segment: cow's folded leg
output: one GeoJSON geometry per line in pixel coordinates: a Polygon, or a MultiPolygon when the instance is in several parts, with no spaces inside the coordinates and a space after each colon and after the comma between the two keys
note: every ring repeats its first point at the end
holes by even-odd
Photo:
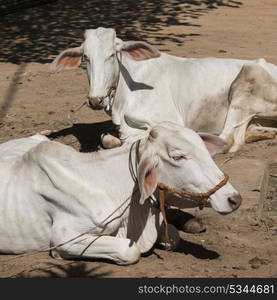
{"type": "MultiPolygon", "coordinates": [[[[62,259],[87,258],[91,258],[96,259],[98,258],[111,260],[118,264],[123,265],[127,265],[135,263],[139,260],[140,256],[140,251],[135,242],[129,239],[110,236],[97,236],[89,234],[86,234],[82,236],[51,251],[51,255],[55,258],[62,259]]],[[[54,243],[59,245],[63,242],[56,238],[54,243]]]]}
{"type": "Polygon", "coordinates": [[[244,144],[245,140],[245,133],[248,126],[248,125],[251,121],[255,115],[256,114],[245,113],[241,107],[231,106],[228,113],[224,127],[224,128],[220,136],[223,140],[225,140],[228,145],[228,152],[235,152],[244,144]]]}
{"type": "Polygon", "coordinates": [[[237,128],[235,128],[234,133],[234,142],[232,146],[229,150],[229,152],[234,152],[238,151],[240,147],[244,144],[245,140],[245,135],[248,124],[248,122],[245,123],[241,125],[237,128]]]}
{"type": "Polygon", "coordinates": [[[109,149],[121,146],[122,143],[120,139],[108,133],[101,135],[101,143],[104,149],[109,149]]]}
{"type": "Polygon", "coordinates": [[[173,224],[178,230],[181,230],[188,233],[200,233],[205,231],[206,230],[204,225],[200,218],[197,218],[192,215],[181,210],[177,208],[168,208],[166,212],[167,218],[169,223],[173,224]]]}

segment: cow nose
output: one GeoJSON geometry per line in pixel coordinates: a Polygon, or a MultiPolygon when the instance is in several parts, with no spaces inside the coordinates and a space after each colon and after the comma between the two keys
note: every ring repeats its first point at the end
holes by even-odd
{"type": "Polygon", "coordinates": [[[234,210],[238,209],[242,202],[242,198],[240,194],[235,194],[237,195],[234,195],[230,197],[228,197],[228,202],[232,209],[234,210]]]}
{"type": "Polygon", "coordinates": [[[105,97],[93,97],[89,96],[87,97],[89,104],[93,105],[97,104],[101,104],[103,102],[104,98],[105,97]]]}
{"type": "Polygon", "coordinates": [[[87,99],[87,105],[91,108],[95,110],[98,110],[103,109],[103,101],[105,97],[92,97],[88,96],[87,99]]]}

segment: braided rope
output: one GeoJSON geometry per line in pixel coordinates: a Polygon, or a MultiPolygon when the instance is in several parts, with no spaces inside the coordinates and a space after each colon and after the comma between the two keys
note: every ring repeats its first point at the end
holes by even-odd
{"type": "Polygon", "coordinates": [[[199,209],[203,209],[205,204],[204,202],[208,200],[208,198],[227,183],[229,179],[228,175],[224,173],[224,179],[211,189],[207,192],[203,193],[197,193],[191,192],[184,190],[175,189],[168,186],[162,183],[158,183],[159,194],[160,210],[162,214],[164,221],[164,230],[163,234],[165,242],[165,246],[166,250],[170,250],[172,248],[168,230],[168,223],[166,215],[166,211],[165,206],[166,208],[165,197],[165,191],[167,191],[183,196],[188,196],[193,198],[197,198],[199,202],[199,209]]]}
{"type": "Polygon", "coordinates": [[[172,193],[174,193],[183,196],[188,196],[192,198],[196,198],[201,201],[202,200],[207,201],[209,197],[222,187],[228,182],[229,178],[230,177],[226,174],[224,174],[224,176],[223,180],[207,192],[203,193],[197,193],[191,192],[184,190],[175,189],[168,186],[162,183],[158,183],[158,188],[161,190],[166,190],[172,193]]]}

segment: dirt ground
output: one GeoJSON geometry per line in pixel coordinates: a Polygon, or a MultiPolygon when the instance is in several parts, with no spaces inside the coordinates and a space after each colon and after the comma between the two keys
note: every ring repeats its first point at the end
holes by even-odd
{"type": "MultiPolygon", "coordinates": [[[[111,123],[103,111],[93,111],[85,107],[75,113],[73,111],[84,101],[88,87],[84,68],[53,74],[49,72],[49,62],[60,51],[79,43],[84,29],[90,27],[105,26],[116,27],[121,37],[143,38],[161,50],[180,56],[195,57],[218,56],[216,57],[258,58],[262,57],[271,62],[277,64],[277,18],[277,0],[205,1],[160,1],[159,7],[147,6],[142,10],[137,7],[138,13],[129,20],[126,11],[116,11],[123,16],[113,21],[104,22],[107,8],[103,3],[99,9],[87,7],[86,1],[79,1],[83,12],[79,7],[78,14],[89,15],[90,19],[84,17],[83,22],[79,27],[73,22],[75,15],[72,11],[66,22],[67,29],[61,30],[60,24],[66,20],[65,10],[60,14],[61,18],[60,23],[52,23],[62,6],[62,0],[53,8],[53,4],[25,11],[20,15],[7,15],[1,18],[0,25],[7,24],[1,33],[0,72],[0,142],[29,135],[47,129],[53,129],[57,131],[51,138],[72,146],[81,151],[93,151],[97,149],[100,135],[111,123]],[[47,7],[49,15],[42,28],[41,17],[47,7]],[[147,13],[152,14],[152,18],[147,19],[147,13]],[[104,16],[100,13],[103,8],[104,16]]],[[[60,261],[52,259],[47,253],[39,253],[35,255],[20,257],[0,254],[0,277],[191,277],[277,277],[277,138],[248,144],[234,155],[226,154],[219,155],[218,159],[242,157],[250,157],[262,159],[270,164],[270,175],[268,193],[260,220],[256,210],[239,211],[225,217],[215,214],[210,214],[209,209],[190,211],[195,215],[201,217],[206,228],[205,232],[198,234],[180,233],[182,239],[177,251],[169,252],[156,248],[134,265],[124,267],[100,261],[60,261]]],[[[70,10],[76,9],[72,1],[67,1],[70,10]]],[[[110,6],[111,11],[118,1],[114,0],[110,6]]],[[[125,1],[125,5],[131,5],[129,1],[125,1]]]]}

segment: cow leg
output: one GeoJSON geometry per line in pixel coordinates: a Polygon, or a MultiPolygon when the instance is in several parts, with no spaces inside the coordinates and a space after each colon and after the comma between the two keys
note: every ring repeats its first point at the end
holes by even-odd
{"type": "MultiPolygon", "coordinates": [[[[245,140],[245,132],[249,123],[253,117],[255,115],[252,115],[248,112],[246,107],[244,108],[243,108],[239,105],[231,105],[228,112],[224,128],[221,134],[220,133],[220,138],[221,138],[226,141],[227,144],[229,149],[229,152],[233,152],[237,151],[244,142],[245,140]]],[[[240,102],[240,100],[236,98],[237,102],[240,102]]]]}
{"type": "MultiPolygon", "coordinates": [[[[135,242],[129,239],[110,236],[97,236],[90,234],[86,234],[51,251],[51,255],[55,258],[60,259],[68,259],[81,258],[96,259],[98,258],[111,260],[120,265],[127,265],[135,263],[139,260],[140,256],[140,251],[135,242]]],[[[58,245],[64,241],[64,236],[63,239],[55,239],[54,244],[58,245]]]]}
{"type": "Polygon", "coordinates": [[[269,73],[259,64],[247,64],[242,67],[240,72],[230,87],[229,96],[229,100],[230,104],[225,123],[224,128],[220,136],[222,138],[228,143],[230,153],[238,150],[245,140],[245,132],[250,121],[256,116],[267,116],[272,117],[272,115],[276,114],[277,106],[277,85],[274,81],[269,73]]]}
{"type": "Polygon", "coordinates": [[[230,107],[230,108],[226,121],[226,125],[220,137],[224,139],[227,143],[229,149],[228,152],[235,152],[244,144],[245,140],[245,133],[249,123],[251,120],[253,116],[248,113],[244,112],[242,108],[238,107],[230,107]]]}
{"type": "Polygon", "coordinates": [[[178,230],[181,230],[187,233],[200,233],[205,231],[205,227],[202,222],[201,219],[197,218],[192,215],[181,210],[176,208],[170,208],[166,210],[167,219],[169,223],[173,224],[178,230]]]}
{"type": "Polygon", "coordinates": [[[106,132],[101,135],[101,143],[104,149],[110,149],[121,146],[122,144],[122,143],[119,137],[120,136],[119,127],[120,126],[114,125],[109,128],[108,128],[106,132]]]}
{"type": "Polygon", "coordinates": [[[247,123],[243,124],[234,130],[234,134],[233,136],[234,142],[230,149],[229,148],[229,152],[235,152],[239,150],[241,146],[245,143],[245,133],[248,125],[248,121],[247,123]]]}
{"type": "Polygon", "coordinates": [[[168,231],[169,235],[170,245],[167,245],[164,234],[164,222],[161,223],[160,229],[158,233],[158,237],[156,242],[161,248],[166,249],[172,251],[176,249],[179,244],[180,240],[180,238],[178,230],[172,224],[168,224],[168,231]]]}
{"type": "Polygon", "coordinates": [[[118,147],[122,145],[122,143],[120,139],[108,133],[106,133],[101,135],[101,143],[104,149],[110,149],[118,147]]]}

